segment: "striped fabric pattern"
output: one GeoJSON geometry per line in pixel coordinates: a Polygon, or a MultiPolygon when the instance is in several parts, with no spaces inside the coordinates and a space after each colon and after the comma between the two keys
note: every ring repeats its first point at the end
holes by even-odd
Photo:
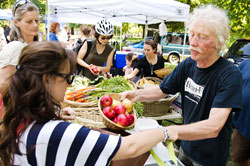
{"type": "Polygon", "coordinates": [[[52,120],[44,124],[41,124],[34,122],[24,131],[21,137],[19,147],[22,154],[14,154],[14,165],[51,166],[65,166],[63,165],[72,166],[101,166],[108,165],[111,160],[119,149],[121,142],[121,138],[118,136],[108,135],[95,131],[89,129],[81,125],[57,120],[58,121],[52,120]]]}

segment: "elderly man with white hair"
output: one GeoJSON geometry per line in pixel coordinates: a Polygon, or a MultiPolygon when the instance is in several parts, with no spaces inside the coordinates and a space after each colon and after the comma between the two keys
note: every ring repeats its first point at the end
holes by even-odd
{"type": "Polygon", "coordinates": [[[181,96],[183,115],[183,125],[176,125],[170,126],[171,131],[174,130],[178,133],[178,138],[181,142],[179,158],[186,166],[225,166],[228,158],[232,128],[232,112],[242,110],[242,77],[238,68],[220,56],[219,52],[224,45],[228,37],[229,31],[228,18],[226,12],[212,5],[198,7],[191,15],[187,23],[190,36],[189,40],[190,44],[191,57],[186,59],[178,65],[172,73],[165,78],[160,85],[154,88],[132,91],[127,91],[122,93],[122,99],[126,97],[134,101],[148,101],[157,100],[165,97],[169,94],[174,94],[181,91],[181,96]]]}

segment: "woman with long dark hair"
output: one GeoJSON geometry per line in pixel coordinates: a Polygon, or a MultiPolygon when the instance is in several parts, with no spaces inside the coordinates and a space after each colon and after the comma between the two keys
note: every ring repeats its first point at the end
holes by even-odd
{"type": "Polygon", "coordinates": [[[57,166],[66,165],[108,165],[111,160],[118,160],[135,157],[148,151],[157,144],[162,141],[167,139],[176,140],[177,136],[170,128],[161,127],[144,131],[125,137],[104,134],[87,128],[78,124],[62,121],[60,116],[60,104],[64,99],[64,95],[67,88],[73,81],[74,77],[73,72],[76,61],[76,57],[72,50],[66,50],[57,42],[37,42],[28,45],[23,49],[17,66],[17,70],[12,76],[10,80],[9,87],[3,92],[3,101],[5,106],[5,113],[0,130],[0,158],[5,166],[14,165],[53,165],[57,166]]]}
{"type": "Polygon", "coordinates": [[[165,62],[162,56],[163,55],[157,55],[155,54],[157,50],[157,44],[154,40],[150,39],[148,40],[146,40],[144,46],[144,51],[146,56],[145,56],[139,60],[139,61],[132,73],[129,74],[124,77],[130,79],[131,79],[135,77],[135,76],[139,74],[143,77],[157,77],[157,76],[154,72],[154,71],[159,69],[164,68],[164,62],[165,62]]]}

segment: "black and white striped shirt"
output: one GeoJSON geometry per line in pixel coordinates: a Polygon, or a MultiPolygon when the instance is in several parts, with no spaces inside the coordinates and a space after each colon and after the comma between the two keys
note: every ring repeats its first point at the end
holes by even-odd
{"type": "Polygon", "coordinates": [[[111,160],[119,149],[121,142],[121,137],[118,136],[108,135],[95,131],[89,129],[81,125],[57,120],[58,121],[52,120],[44,124],[41,124],[34,122],[24,131],[20,139],[19,147],[21,152],[14,155],[14,165],[18,165],[25,166],[29,165],[36,166],[72,166],[70,165],[81,166],[85,165],[88,166],[101,166],[108,165],[111,160]]]}

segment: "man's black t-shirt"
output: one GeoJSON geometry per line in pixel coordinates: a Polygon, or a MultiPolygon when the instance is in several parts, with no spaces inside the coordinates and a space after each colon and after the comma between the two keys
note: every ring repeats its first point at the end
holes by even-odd
{"type": "Polygon", "coordinates": [[[147,61],[146,56],[145,56],[139,60],[139,61],[135,68],[137,68],[139,70],[142,77],[157,77],[157,76],[154,72],[154,71],[159,69],[164,68],[164,60],[162,56],[161,55],[157,55],[157,63],[154,65],[152,65],[147,61]]]}
{"type": "MultiPolygon", "coordinates": [[[[198,68],[196,62],[190,58],[187,59],[177,66],[173,72],[164,79],[160,85],[162,91],[167,94],[174,94],[177,92],[181,92],[181,98],[184,124],[188,124],[208,119],[211,108],[232,108],[233,111],[241,110],[242,106],[242,77],[240,72],[237,67],[232,64],[221,57],[213,64],[213,65],[207,68],[198,68]]],[[[181,146],[186,154],[201,165],[208,166],[225,166],[229,152],[230,142],[232,127],[231,113],[224,126],[216,138],[206,139],[194,141],[181,141],[181,146]]]]}

